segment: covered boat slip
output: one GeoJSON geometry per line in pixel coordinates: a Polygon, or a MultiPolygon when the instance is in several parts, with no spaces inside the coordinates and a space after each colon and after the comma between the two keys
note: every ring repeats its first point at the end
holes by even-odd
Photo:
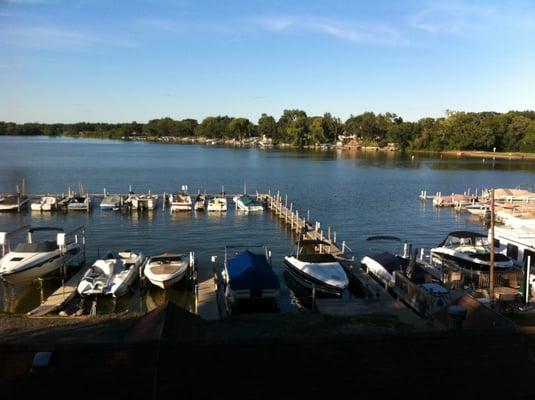
{"type": "Polygon", "coordinates": [[[279,295],[280,284],[267,259],[263,254],[256,254],[246,250],[235,257],[226,260],[225,267],[223,274],[223,279],[226,286],[225,291],[225,296],[231,301],[251,299],[274,299],[279,295]]]}

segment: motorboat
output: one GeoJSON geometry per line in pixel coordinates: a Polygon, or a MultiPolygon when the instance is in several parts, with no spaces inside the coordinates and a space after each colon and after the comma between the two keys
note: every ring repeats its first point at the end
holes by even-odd
{"type": "Polygon", "coordinates": [[[242,195],[236,196],[233,199],[236,205],[237,209],[248,212],[259,212],[263,211],[263,207],[257,200],[257,199],[251,196],[246,194],[242,195]]]}
{"type": "Polygon", "coordinates": [[[205,210],[205,206],[206,196],[202,194],[198,194],[196,197],[195,202],[195,211],[203,211],[205,210]]]}
{"type": "Polygon", "coordinates": [[[96,260],[94,264],[86,271],[77,287],[77,291],[81,296],[102,295],[110,295],[114,297],[119,297],[125,294],[139,275],[139,270],[145,258],[141,252],[135,252],[130,250],[126,250],[118,253],[118,257],[115,257],[112,253],[108,253],[103,259],[96,260]]]}
{"type": "Polygon", "coordinates": [[[118,195],[109,194],[105,195],[100,204],[100,208],[103,210],[117,210],[122,206],[123,202],[123,198],[119,195],[118,195]]]}
{"type": "Polygon", "coordinates": [[[284,258],[284,262],[288,273],[302,285],[309,289],[328,295],[341,296],[343,292],[349,285],[348,277],[339,261],[331,254],[316,252],[322,245],[329,246],[329,243],[319,240],[304,240],[297,242],[295,253],[284,258]]]}
{"type": "Polygon", "coordinates": [[[191,196],[185,192],[180,192],[173,195],[173,194],[169,196],[169,202],[171,211],[192,211],[193,204],[191,196]]]}
{"type": "Polygon", "coordinates": [[[91,197],[87,194],[81,195],[77,195],[75,194],[70,197],[67,205],[67,209],[70,211],[89,211],[91,206],[91,197]]]}
{"type": "Polygon", "coordinates": [[[226,212],[227,210],[227,201],[226,197],[222,195],[218,195],[208,200],[207,209],[207,211],[212,212],[226,212]]]}
{"type": "MultiPolygon", "coordinates": [[[[467,231],[456,231],[450,233],[438,246],[432,249],[430,255],[432,263],[442,266],[446,264],[452,264],[462,269],[474,271],[488,271],[490,268],[490,249],[489,242],[486,235],[479,233],[467,231]]],[[[505,269],[513,267],[513,262],[510,258],[503,254],[496,252],[494,256],[494,267],[497,269],[505,269]]]]}
{"type": "Polygon", "coordinates": [[[156,209],[159,196],[156,194],[151,194],[150,191],[146,194],[136,194],[130,190],[127,198],[124,203],[129,206],[133,210],[152,210],[156,209]]]}
{"type": "Polygon", "coordinates": [[[269,254],[267,248],[265,248],[265,254],[259,254],[246,250],[229,259],[228,252],[229,246],[225,250],[225,257],[224,268],[222,272],[222,276],[225,298],[228,308],[232,309],[237,306],[239,302],[250,301],[274,301],[279,296],[280,284],[278,279],[273,270],[269,261],[269,254]]]}
{"type": "Polygon", "coordinates": [[[26,206],[29,201],[28,197],[19,193],[15,194],[4,194],[0,196],[0,212],[5,211],[19,211],[26,206]]]}
{"type": "Polygon", "coordinates": [[[153,284],[163,289],[166,289],[182,280],[187,273],[190,267],[193,267],[194,263],[194,258],[193,253],[185,254],[164,253],[160,255],[149,257],[144,265],[143,270],[144,276],[153,284]]]}
{"type": "Polygon", "coordinates": [[[463,207],[466,211],[473,215],[484,217],[490,212],[490,205],[485,203],[473,203],[471,204],[463,207]]]}
{"type": "MultiPolygon", "coordinates": [[[[421,266],[415,259],[410,257],[409,245],[405,244],[403,253],[401,255],[388,251],[374,252],[374,254],[366,255],[361,259],[361,266],[371,275],[382,284],[386,287],[395,287],[395,271],[398,271],[411,280],[414,284],[422,284],[427,282],[431,282],[431,277],[421,266]]],[[[393,242],[401,244],[401,240],[394,236],[373,236],[366,239],[369,242],[393,242]]]]}
{"type": "Polygon", "coordinates": [[[31,204],[31,210],[34,211],[52,211],[57,209],[58,204],[58,200],[56,197],[52,196],[42,196],[38,201],[31,204]]]}
{"type": "MultiPolygon", "coordinates": [[[[0,260],[0,278],[10,283],[19,284],[29,283],[37,279],[56,271],[61,268],[70,264],[77,257],[81,254],[81,249],[80,244],[76,241],[66,241],[66,234],[62,228],[50,227],[35,227],[28,230],[26,243],[20,243],[16,245],[14,249],[8,252],[0,260]],[[33,235],[37,232],[56,232],[56,240],[42,240],[36,241],[33,235]]],[[[2,233],[0,236],[5,237],[6,233],[2,233]]]]}

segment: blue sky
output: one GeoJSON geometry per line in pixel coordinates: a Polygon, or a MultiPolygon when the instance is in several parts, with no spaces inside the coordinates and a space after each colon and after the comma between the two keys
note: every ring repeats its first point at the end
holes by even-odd
{"type": "Polygon", "coordinates": [[[443,116],[446,109],[473,111],[535,109],[535,2],[531,1],[317,1],[310,0],[290,1],[199,1],[0,0],[0,120],[20,122],[133,121],[143,122],[160,117],[201,119],[210,115],[242,116],[256,121],[262,112],[278,117],[285,108],[300,108],[312,116],[329,112],[344,119],[365,111],[394,112],[407,120],[443,116]]]}

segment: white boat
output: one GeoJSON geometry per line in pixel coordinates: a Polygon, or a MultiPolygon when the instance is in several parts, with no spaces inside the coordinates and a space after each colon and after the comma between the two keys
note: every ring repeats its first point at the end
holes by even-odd
{"type": "Polygon", "coordinates": [[[194,256],[192,252],[188,255],[184,254],[166,253],[148,258],[143,268],[144,276],[153,284],[163,289],[166,289],[182,280],[187,273],[189,268],[194,266],[194,256]]]}
{"type": "Polygon", "coordinates": [[[44,196],[40,198],[40,200],[31,204],[31,210],[34,211],[52,211],[57,209],[58,201],[57,197],[51,196],[44,196]]]}
{"type": "Polygon", "coordinates": [[[483,203],[472,203],[472,204],[465,206],[464,207],[465,210],[471,214],[474,215],[483,217],[487,215],[490,211],[490,205],[483,203]]]}
{"type": "Polygon", "coordinates": [[[287,268],[287,272],[299,282],[304,287],[329,295],[341,296],[343,291],[348,287],[349,283],[347,275],[342,266],[334,256],[330,254],[320,253],[315,252],[320,245],[329,245],[328,243],[317,240],[305,240],[297,243],[295,254],[285,257],[284,262],[287,268]]]}
{"type": "MultiPolygon", "coordinates": [[[[494,233],[494,239],[496,251],[511,258],[514,264],[519,267],[524,267],[527,261],[528,256],[530,257],[531,267],[535,266],[535,228],[526,226],[514,228],[509,226],[498,225],[500,226],[495,226],[494,233]]],[[[489,241],[491,240],[489,231],[489,241]]]]}
{"type": "Polygon", "coordinates": [[[19,211],[26,206],[29,201],[28,197],[24,195],[20,194],[5,194],[0,196],[0,212],[5,211],[19,211]]]}
{"type": "Polygon", "coordinates": [[[99,206],[103,210],[117,210],[122,206],[123,200],[121,196],[119,195],[108,194],[106,195],[105,195],[99,206]]]}
{"type": "Polygon", "coordinates": [[[237,209],[248,212],[262,212],[263,208],[261,204],[253,197],[246,194],[242,195],[236,196],[233,199],[236,205],[237,209]]]}
{"type": "MultiPolygon", "coordinates": [[[[76,241],[66,242],[66,237],[63,228],[47,227],[29,228],[27,242],[19,244],[0,259],[0,278],[10,283],[18,284],[29,283],[35,280],[51,273],[71,263],[74,258],[79,256],[81,252],[80,244],[76,241]],[[37,232],[57,232],[56,241],[45,240],[35,241],[33,235],[37,232]]],[[[4,233],[0,235],[5,238],[6,234],[4,233]]]]}
{"type": "Polygon", "coordinates": [[[91,198],[90,196],[86,194],[87,195],[74,195],[70,197],[67,205],[67,209],[70,211],[89,211],[91,206],[91,198]]]}
{"type": "Polygon", "coordinates": [[[394,236],[373,236],[366,239],[369,242],[379,242],[381,243],[388,242],[397,244],[397,248],[392,251],[375,251],[371,254],[365,255],[361,260],[361,266],[371,275],[382,284],[386,287],[395,287],[395,271],[399,271],[412,282],[416,284],[421,284],[431,282],[431,277],[414,258],[411,260],[410,247],[406,242],[403,246],[403,252],[399,251],[394,251],[400,249],[401,240],[394,236]]]}
{"type": "Polygon", "coordinates": [[[130,191],[128,196],[126,200],[125,199],[125,204],[129,205],[131,209],[136,210],[153,210],[157,208],[158,195],[149,193],[147,194],[136,194],[130,191]]]}
{"type": "Polygon", "coordinates": [[[100,295],[110,295],[114,297],[119,297],[125,294],[139,275],[139,270],[145,258],[141,252],[135,252],[128,250],[118,253],[117,259],[109,252],[104,259],[99,259],[86,271],[77,287],[77,291],[81,296],[100,295]]]}
{"type": "Polygon", "coordinates": [[[171,194],[169,197],[169,202],[171,211],[192,211],[193,203],[190,195],[184,192],[180,192],[175,194],[171,194]]]}
{"type": "MultiPolygon", "coordinates": [[[[430,255],[432,263],[440,266],[446,264],[452,264],[460,268],[471,271],[488,271],[490,268],[490,250],[489,243],[486,236],[479,233],[464,231],[449,232],[449,234],[438,247],[431,249],[430,255]]],[[[505,269],[513,267],[513,263],[510,258],[497,252],[494,257],[494,265],[496,269],[505,269]]]]}
{"type": "Polygon", "coordinates": [[[227,210],[227,200],[225,196],[216,196],[208,200],[207,211],[212,212],[226,212],[227,210]]]}

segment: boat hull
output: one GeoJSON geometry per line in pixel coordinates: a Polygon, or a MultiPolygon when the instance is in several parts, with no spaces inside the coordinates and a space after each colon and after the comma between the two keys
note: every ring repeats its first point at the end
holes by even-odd
{"type": "MultiPolygon", "coordinates": [[[[474,259],[470,259],[467,257],[461,257],[455,254],[451,254],[445,251],[441,251],[440,249],[431,249],[431,258],[433,262],[442,265],[445,263],[452,263],[463,269],[473,271],[490,271],[490,262],[474,259]]],[[[498,269],[505,270],[513,267],[513,263],[509,260],[504,262],[496,261],[495,262],[495,268],[498,269]]]]}
{"type": "Polygon", "coordinates": [[[165,290],[169,288],[183,280],[186,275],[186,270],[182,271],[174,276],[169,276],[164,278],[156,277],[152,274],[146,270],[145,270],[144,274],[151,283],[152,284],[160,288],[165,290]]]}
{"type": "Polygon", "coordinates": [[[64,265],[70,264],[74,258],[80,254],[81,250],[78,246],[70,250],[65,256],[57,255],[45,261],[20,270],[14,270],[11,272],[3,273],[1,277],[7,282],[13,284],[26,284],[43,277],[56,271],[64,265]]]}
{"type": "Polygon", "coordinates": [[[341,297],[343,292],[345,288],[341,288],[330,285],[306,273],[301,269],[297,267],[285,257],[284,263],[286,267],[287,272],[302,286],[310,290],[318,291],[327,295],[341,297]]]}

